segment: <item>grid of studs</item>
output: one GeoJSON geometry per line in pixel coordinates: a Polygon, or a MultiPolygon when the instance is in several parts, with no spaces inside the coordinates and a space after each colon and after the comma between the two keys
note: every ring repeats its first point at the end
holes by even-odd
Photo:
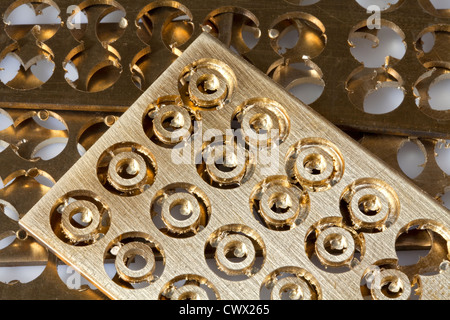
{"type": "MultiPolygon", "coordinates": [[[[246,65],[205,33],[149,89],[27,215],[21,221],[22,226],[96,284],[111,298],[206,297],[229,299],[247,298],[258,299],[265,290],[275,290],[274,299],[286,292],[293,298],[307,297],[327,299],[340,298],[363,298],[360,287],[365,271],[386,255],[396,261],[395,242],[400,234],[415,226],[438,233],[446,245],[449,240],[447,219],[438,205],[415,188],[404,188],[403,179],[370,156],[353,141],[328,124],[310,125],[316,114],[293,98],[256,71],[246,71],[246,65]],[[194,140],[182,141],[178,149],[188,150],[188,161],[182,163],[175,147],[165,147],[152,140],[144,129],[142,120],[148,113],[148,106],[160,98],[180,94],[177,80],[185,67],[202,60],[206,46],[209,50],[211,72],[217,71],[214,61],[219,59],[233,71],[237,85],[221,109],[197,111],[202,120],[202,135],[210,128],[225,131],[231,128],[236,110],[251,99],[262,99],[270,106],[274,100],[287,112],[290,128],[303,128],[290,131],[275,149],[280,153],[274,168],[267,170],[269,164],[256,157],[256,170],[236,188],[227,188],[211,185],[199,175],[193,159],[203,152],[204,143],[196,150],[194,140]],[[82,248],[64,243],[56,237],[48,221],[49,209],[61,196],[74,189],[97,190],[99,198],[106,198],[112,219],[107,233],[96,242],[82,248]],[[95,172],[98,161],[104,151],[122,141],[130,141],[149,150],[158,169],[152,184],[140,194],[130,197],[123,197],[104,188],[95,172]],[[285,166],[287,160],[292,158],[291,149],[311,142],[315,142],[312,156],[295,162],[297,166],[302,166],[308,174],[338,176],[327,188],[305,188],[303,193],[284,191],[290,175],[285,166]],[[296,204],[305,207],[306,193],[311,202],[307,215],[302,212],[294,228],[269,228],[252,210],[249,203],[256,192],[259,201],[266,199],[268,210],[282,213],[296,204]],[[152,219],[152,201],[159,199],[155,195],[163,194],[161,214],[178,206],[175,219],[168,219],[172,236],[160,231],[152,219]],[[196,219],[201,201],[210,213],[202,228],[197,228],[196,219]],[[195,223],[190,237],[181,236],[185,220],[195,223]],[[130,264],[138,255],[146,261],[144,267],[135,271],[130,264]],[[336,168],[326,155],[340,155],[343,164],[336,168]],[[103,264],[114,262],[117,276],[108,274],[103,264]],[[353,187],[363,191],[353,198],[346,195],[353,187]],[[281,272],[291,274],[288,280],[278,279],[281,272]],[[174,283],[183,279],[190,284],[174,287],[174,283]],[[347,217],[347,210],[359,210],[358,214],[347,217]],[[315,138],[323,133],[326,127],[327,138],[315,138]],[[83,181],[71,179],[83,174],[83,181]],[[198,193],[202,201],[190,196],[198,193]],[[342,170],[341,174],[333,175],[336,170],[342,170]],[[247,76],[254,80],[246,83],[247,76]],[[366,161],[360,162],[361,153],[366,161]],[[229,121],[216,121],[218,117],[229,121]]],[[[382,278],[382,283],[392,284],[392,295],[407,285],[404,274],[411,283],[425,271],[418,265],[411,274],[407,269],[382,278]]],[[[227,172],[235,166],[234,157],[221,154],[223,162],[218,164],[217,169],[227,172]]],[[[255,121],[253,126],[254,133],[268,137],[259,124],[267,122],[255,121]]],[[[252,148],[245,138],[237,141],[240,148],[252,148]]],[[[442,258],[433,268],[439,271],[442,258]]],[[[173,117],[167,124],[177,124],[173,117]]]]}

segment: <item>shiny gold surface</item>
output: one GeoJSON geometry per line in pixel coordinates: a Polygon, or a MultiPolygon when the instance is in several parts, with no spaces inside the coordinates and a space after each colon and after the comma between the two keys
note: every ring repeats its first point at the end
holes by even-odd
{"type": "Polygon", "coordinates": [[[155,299],[205,297],[203,290],[220,299],[260,299],[264,290],[275,299],[287,292],[291,298],[336,299],[449,299],[448,268],[450,234],[448,211],[395,171],[391,169],[311,109],[294,98],[259,71],[231,52],[205,32],[200,36],[58,182],[20,221],[20,225],[64,261],[78,270],[111,299],[155,299]],[[157,116],[167,105],[158,103],[178,95],[172,104],[179,109],[192,111],[191,120],[202,125],[195,133],[200,136],[215,128],[215,138],[198,143],[192,134],[175,147],[164,142],[154,131],[156,118],[175,136],[186,120],[172,109],[166,118],[157,116]],[[67,238],[58,221],[63,218],[68,206],[75,206],[82,214],[81,222],[72,222],[72,226],[84,230],[83,219],[98,237],[67,238]],[[398,265],[398,239],[421,246],[428,242],[429,253],[412,266],[398,265]],[[188,67],[195,76],[195,66],[204,66],[207,76],[196,80],[201,99],[197,99],[197,90],[189,91],[193,77],[183,77],[188,67]],[[102,169],[122,153],[115,172],[132,185],[111,183],[115,176],[102,169]],[[145,267],[135,270],[128,264],[139,256],[146,261],[145,267]],[[226,129],[241,129],[242,138],[228,139],[226,129]],[[116,275],[108,274],[104,268],[110,259],[115,260],[116,275]],[[85,201],[93,203],[104,218],[94,219],[97,210],[85,208],[85,201]],[[220,75],[232,81],[209,82],[217,77],[218,65],[220,75]],[[180,279],[187,280],[181,288],[174,284],[180,279]],[[216,92],[225,87],[227,94],[216,96],[216,92]],[[147,179],[135,179],[143,170],[147,179]],[[269,210],[279,214],[274,217],[269,210]]]}

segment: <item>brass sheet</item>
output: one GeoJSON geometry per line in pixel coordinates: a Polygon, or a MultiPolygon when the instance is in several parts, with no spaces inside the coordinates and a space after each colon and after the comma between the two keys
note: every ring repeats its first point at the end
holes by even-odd
{"type": "MultiPolygon", "coordinates": [[[[143,93],[134,83],[145,90],[200,33],[205,25],[211,27],[214,35],[241,54],[263,72],[269,72],[283,85],[292,86],[303,81],[326,85],[323,94],[311,107],[335,124],[345,129],[412,136],[450,138],[449,111],[435,111],[428,106],[427,88],[438,76],[440,81],[448,75],[447,41],[448,33],[448,10],[435,10],[428,1],[401,1],[381,13],[380,26],[388,27],[405,39],[406,55],[400,60],[387,56],[385,68],[366,69],[350,54],[350,45],[355,38],[364,38],[378,45],[378,30],[366,27],[367,21],[373,21],[372,14],[354,1],[340,2],[333,0],[322,0],[313,5],[300,6],[301,1],[254,1],[250,4],[244,0],[206,2],[195,0],[151,2],[147,0],[125,1],[89,1],[81,2],[79,9],[87,12],[89,23],[81,25],[81,29],[74,29],[74,20],[68,19],[74,11],[72,0],[36,1],[36,11],[43,10],[49,3],[59,6],[61,24],[42,25],[40,31],[27,26],[5,26],[0,34],[1,57],[13,52],[24,60],[24,67],[21,73],[7,85],[0,84],[0,107],[36,109],[123,112],[143,93]],[[386,86],[403,88],[405,96],[402,104],[392,112],[380,115],[363,112],[362,104],[366,95],[386,86]],[[43,85],[29,73],[36,57],[43,57],[55,63],[54,75],[43,85]],[[277,36],[281,37],[292,28],[302,30],[298,43],[284,54],[277,53],[277,36]],[[71,59],[78,66],[79,80],[71,85],[66,81],[63,65],[71,59]],[[436,44],[431,52],[424,53],[419,36],[431,31],[436,37],[436,44]],[[113,11],[124,11],[126,19],[116,23],[98,23],[104,16],[113,11]],[[315,66],[310,74],[290,70],[290,65],[299,62],[315,66]],[[256,35],[258,42],[251,50],[243,39],[244,31],[256,35]],[[420,107],[416,106],[413,88],[417,84],[421,97],[420,107]],[[276,65],[281,68],[273,74],[276,65]],[[36,44],[35,37],[42,41],[36,44]]],[[[2,1],[0,11],[8,13],[24,1],[2,1]]]]}

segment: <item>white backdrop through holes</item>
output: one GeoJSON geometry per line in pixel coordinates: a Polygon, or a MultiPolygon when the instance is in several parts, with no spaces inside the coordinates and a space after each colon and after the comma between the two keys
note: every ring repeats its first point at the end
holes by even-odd
{"type": "MultiPolygon", "coordinates": [[[[355,48],[349,49],[349,53],[369,67],[381,66],[387,54],[400,58],[405,54],[405,48],[397,34],[383,28],[380,32],[380,46],[375,50],[371,47],[371,43],[357,42],[355,48]]],[[[371,113],[388,113],[400,105],[403,99],[403,93],[396,89],[377,92],[368,96],[364,104],[364,111],[371,113]]],[[[425,157],[421,149],[414,143],[408,142],[398,151],[398,161],[403,172],[411,178],[417,177],[423,169],[425,157]]],[[[11,14],[6,22],[13,24],[29,23],[59,23],[58,12],[51,7],[41,15],[37,17],[28,5],[22,5],[11,14]]],[[[30,282],[41,274],[45,266],[34,267],[27,266],[25,267],[0,267],[0,282],[7,283],[14,280],[18,280],[24,283],[30,282]]],[[[450,109],[450,81],[442,81],[430,89],[431,104],[433,108],[440,110],[450,109]]],[[[308,104],[317,100],[323,92],[324,87],[308,83],[294,87],[289,91],[301,100],[308,104]]],[[[94,287],[69,266],[62,264],[58,266],[58,274],[70,289],[77,289],[85,284],[94,287]]],[[[20,63],[14,55],[8,54],[0,63],[0,81],[4,84],[13,79],[19,70],[20,63]]],[[[53,71],[56,66],[51,62],[41,59],[36,65],[32,67],[32,71],[41,81],[45,82],[53,75],[53,71]]],[[[445,148],[445,143],[441,143],[436,149],[437,162],[443,171],[450,175],[450,148],[445,148]]],[[[420,256],[426,255],[428,251],[424,250],[398,252],[399,263],[403,265],[414,264],[420,256]]],[[[64,147],[64,143],[55,143],[41,150],[39,156],[45,159],[51,159],[61,152],[64,147]]],[[[47,128],[55,130],[65,130],[64,125],[54,118],[44,122],[35,119],[38,123],[47,128]]],[[[364,7],[375,4],[382,8],[388,3],[395,4],[399,0],[356,0],[364,7]]],[[[0,251],[12,243],[17,236],[13,233],[0,235],[0,251]]],[[[5,129],[12,125],[12,119],[0,109],[0,131],[5,129]]],[[[78,73],[74,65],[68,64],[64,67],[66,71],[65,78],[75,81],[78,77],[78,73]]],[[[299,35],[294,32],[289,32],[283,40],[283,46],[290,47],[296,43],[299,35]]],[[[450,0],[431,0],[437,9],[450,8],[450,0]]],[[[123,17],[120,12],[113,12],[110,17],[106,17],[102,22],[117,22],[123,17]]],[[[445,206],[450,209],[450,185],[441,197],[445,206]]],[[[422,37],[426,47],[431,48],[435,41],[430,33],[422,37]]],[[[11,219],[18,220],[18,214],[12,209],[8,209],[6,213],[11,219]]],[[[115,274],[114,265],[106,265],[107,273],[115,274]]],[[[5,142],[0,140],[0,153],[9,145],[5,142]]],[[[42,180],[42,184],[51,186],[53,182],[42,180]]],[[[4,187],[0,176],[0,188],[4,187]]],[[[313,3],[318,2],[315,0],[307,1],[313,3]]],[[[80,23],[85,23],[83,16],[80,23]]],[[[445,142],[450,145],[450,140],[445,142]]],[[[255,39],[247,39],[251,42],[255,39]]]]}

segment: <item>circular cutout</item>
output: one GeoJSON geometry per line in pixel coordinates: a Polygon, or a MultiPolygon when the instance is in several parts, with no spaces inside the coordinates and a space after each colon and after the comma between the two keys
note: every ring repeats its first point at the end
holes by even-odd
{"type": "Polygon", "coordinates": [[[85,36],[88,31],[88,24],[95,24],[95,33],[98,41],[105,45],[110,44],[120,38],[124,33],[128,25],[128,21],[125,19],[126,11],[120,4],[115,1],[100,0],[93,3],[90,1],[85,1],[78,5],[73,5],[68,7],[67,11],[70,15],[67,20],[67,26],[74,38],[80,42],[85,41],[85,36]]]}
{"type": "Polygon", "coordinates": [[[352,225],[356,230],[364,232],[380,232],[394,224],[397,219],[400,212],[400,203],[397,195],[391,187],[383,181],[371,178],[365,178],[357,180],[348,186],[347,186],[341,196],[341,210],[345,219],[349,219],[352,225]]]}
{"type": "Polygon", "coordinates": [[[257,44],[261,35],[261,31],[259,28],[259,21],[255,15],[248,10],[244,8],[229,6],[216,9],[207,15],[203,24],[203,27],[209,28],[209,33],[216,37],[228,46],[234,51],[241,55],[243,55],[253,49],[257,44]]]}
{"type": "MultiPolygon", "coordinates": [[[[423,259],[427,257],[432,249],[432,246],[438,247],[441,252],[445,252],[445,249],[438,244],[442,243],[441,239],[438,239],[439,235],[429,230],[424,229],[420,230],[416,224],[405,230],[403,229],[398,235],[395,241],[395,248],[398,261],[398,266],[410,269],[413,273],[417,274],[421,273],[420,268],[416,269],[417,266],[420,266],[419,262],[423,259]]],[[[439,271],[439,259],[432,259],[436,262],[427,265],[427,275],[434,271],[434,272],[439,271]]]]}
{"type": "Polygon", "coordinates": [[[234,188],[238,187],[250,179],[255,169],[255,162],[253,154],[235,142],[234,137],[221,136],[217,136],[212,138],[209,143],[204,144],[202,152],[202,162],[196,167],[199,174],[206,182],[215,187],[220,188],[234,188]]]}
{"type": "MultiPolygon", "coordinates": [[[[191,37],[194,31],[193,15],[187,7],[180,3],[175,1],[163,1],[161,2],[153,2],[144,7],[137,15],[135,23],[138,29],[137,33],[142,42],[148,45],[162,40],[166,47],[170,50],[173,48],[179,47],[186,43],[191,37]],[[161,36],[161,39],[156,37],[161,36]]],[[[170,54],[167,50],[165,53],[170,54]]]]}
{"type": "Polygon", "coordinates": [[[424,53],[429,53],[433,48],[436,43],[436,37],[434,33],[434,32],[429,31],[431,32],[424,33],[420,38],[421,39],[417,41],[421,43],[421,49],[422,49],[424,53]]]}
{"type": "Polygon", "coordinates": [[[419,33],[414,42],[414,47],[417,52],[417,57],[426,69],[439,68],[443,68],[450,69],[450,55],[446,49],[446,45],[450,39],[450,24],[435,24],[427,27],[419,33]]]}
{"type": "Polygon", "coordinates": [[[46,161],[57,157],[65,148],[68,142],[68,127],[63,118],[51,111],[43,110],[37,112],[33,111],[25,113],[15,123],[15,128],[16,138],[19,142],[12,150],[20,157],[27,160],[34,161],[42,160],[46,161]],[[39,134],[30,134],[30,132],[39,132],[39,134]]]}
{"type": "Polygon", "coordinates": [[[398,265],[406,271],[408,275],[419,275],[428,276],[440,274],[442,265],[448,261],[448,257],[450,245],[450,233],[447,227],[436,221],[424,219],[420,219],[411,221],[398,232],[395,245],[398,261],[398,265]],[[408,251],[409,257],[404,254],[408,251]]]}
{"type": "Polygon", "coordinates": [[[125,10],[121,5],[114,1],[99,0],[94,3],[90,1],[85,1],[78,5],[69,6],[68,10],[71,14],[68,19],[67,25],[75,39],[82,43],[69,52],[63,62],[63,66],[66,71],[66,81],[74,88],[80,91],[87,92],[98,92],[106,90],[115,84],[119,78],[122,72],[122,67],[120,63],[121,57],[118,51],[109,45],[120,38],[129,23],[125,18],[125,10]],[[85,39],[86,32],[91,28],[87,25],[96,23],[95,35],[97,39],[85,39]]]}
{"type": "Polygon", "coordinates": [[[310,60],[306,60],[300,63],[288,63],[283,59],[279,59],[270,66],[267,73],[274,81],[280,84],[288,90],[292,94],[306,104],[310,104],[316,101],[322,94],[325,88],[325,83],[323,79],[323,74],[320,68],[310,60]]]}
{"type": "Polygon", "coordinates": [[[159,300],[219,300],[220,296],[217,290],[212,283],[202,276],[188,274],[178,276],[171,280],[166,284],[164,286],[159,296],[159,300]]]}
{"type": "Polygon", "coordinates": [[[121,152],[114,156],[109,163],[107,173],[108,181],[114,189],[124,192],[131,188],[140,187],[146,182],[147,174],[147,167],[145,159],[140,155],[133,152],[121,152]]]}
{"type": "Polygon", "coordinates": [[[97,117],[87,122],[80,130],[78,134],[77,141],[77,148],[80,155],[82,157],[100,137],[119,119],[115,116],[110,115],[105,117],[97,117]]]}
{"type": "Polygon", "coordinates": [[[374,69],[361,67],[357,67],[350,75],[346,81],[345,86],[349,98],[353,105],[365,113],[374,114],[385,114],[396,110],[403,102],[406,91],[403,86],[404,82],[400,75],[393,68],[378,68],[374,69]]]}
{"type": "Polygon", "coordinates": [[[3,232],[0,236],[0,250],[2,250],[6,248],[12,244],[17,238],[15,233],[12,231],[6,231],[8,232],[3,232]]]}
{"type": "Polygon", "coordinates": [[[421,111],[428,116],[434,119],[441,120],[446,120],[450,119],[450,106],[448,102],[448,90],[450,82],[450,71],[445,68],[434,67],[422,75],[415,83],[413,92],[416,97],[416,103],[420,111],[421,111]]]}
{"type": "Polygon", "coordinates": [[[164,252],[161,246],[153,240],[147,234],[135,232],[122,235],[110,243],[105,253],[104,263],[106,268],[107,261],[106,257],[114,259],[114,269],[110,276],[113,282],[120,286],[129,289],[141,289],[147,287],[159,278],[164,270],[165,260],[164,252]]]}
{"type": "MultiPolygon", "coordinates": [[[[14,263],[10,266],[3,264],[0,268],[0,282],[6,285],[11,286],[28,283],[39,277],[45,269],[48,261],[48,252],[46,248],[42,246],[31,237],[24,230],[20,229],[17,223],[20,217],[19,212],[8,202],[4,200],[0,200],[0,212],[3,229],[0,233],[0,254],[8,261],[7,257],[14,258],[14,263]],[[32,266],[19,263],[28,260],[31,255],[36,263],[32,266]]],[[[27,187],[32,187],[31,182],[27,187]]],[[[11,190],[12,194],[16,191],[11,190]]],[[[21,179],[19,176],[17,180],[21,179]]]]}
{"type": "Polygon", "coordinates": [[[91,202],[83,200],[77,200],[77,201],[70,203],[62,209],[61,220],[61,224],[62,232],[75,243],[84,242],[91,242],[96,239],[98,226],[100,225],[101,215],[96,205],[91,202]]]}
{"type": "Polygon", "coordinates": [[[348,227],[342,223],[342,219],[335,217],[323,219],[312,226],[308,231],[305,240],[305,249],[308,256],[313,262],[318,262],[320,267],[325,270],[329,267],[333,268],[335,272],[345,272],[350,270],[357,266],[363,258],[365,251],[363,235],[348,227]]]}
{"type": "Polygon", "coordinates": [[[10,52],[9,53],[5,52],[0,56],[1,57],[0,62],[0,81],[5,84],[6,84],[13,80],[18,74],[21,67],[21,63],[19,58],[17,56],[10,52]]]}
{"type": "Polygon", "coordinates": [[[143,121],[143,126],[145,134],[154,142],[163,146],[174,146],[188,139],[194,131],[194,116],[191,110],[185,107],[180,97],[178,96],[169,96],[160,98],[154,103],[149,105],[144,114],[143,121]]]}
{"type": "Polygon", "coordinates": [[[108,232],[111,221],[111,213],[109,207],[96,195],[89,191],[84,191],[80,190],[67,193],[56,201],[52,208],[50,216],[50,224],[56,236],[64,242],[76,246],[85,246],[93,244],[104,236],[108,232]]]}
{"type": "Polygon", "coordinates": [[[53,52],[48,46],[41,42],[36,42],[36,46],[33,48],[26,48],[24,44],[23,46],[18,42],[16,42],[3,49],[3,50],[0,54],[0,63],[2,67],[2,75],[1,79],[4,84],[10,88],[17,90],[32,90],[40,87],[43,85],[50,79],[54,72],[55,63],[53,62],[54,56],[53,52]],[[30,51],[29,55],[25,56],[23,51],[30,51]]]}
{"type": "Polygon", "coordinates": [[[260,297],[263,300],[322,300],[322,294],[320,286],[318,282],[313,275],[304,269],[297,267],[282,267],[272,272],[267,276],[265,278],[261,286],[260,297]]]}
{"type": "Polygon", "coordinates": [[[288,178],[283,176],[271,176],[256,185],[252,192],[250,199],[250,209],[254,212],[258,219],[262,221],[264,225],[270,229],[277,230],[289,230],[294,228],[305,220],[308,215],[310,207],[310,199],[308,193],[289,183],[288,178]]]}
{"type": "Polygon", "coordinates": [[[355,249],[355,243],[352,235],[349,231],[339,227],[328,227],[320,232],[316,239],[315,252],[322,264],[327,265],[336,266],[349,265],[352,260],[355,249]]]}
{"type": "Polygon", "coordinates": [[[389,300],[393,299],[398,300],[404,300],[408,299],[411,293],[411,285],[407,276],[403,273],[398,270],[394,270],[383,270],[380,274],[380,288],[375,287],[371,290],[372,296],[376,300],[389,300]]]}
{"type": "Polygon", "coordinates": [[[381,84],[380,87],[376,89],[367,96],[364,101],[364,111],[369,114],[385,114],[391,112],[399,107],[402,103],[404,99],[405,95],[404,89],[400,87],[384,87],[383,88],[381,84]]]}
{"type": "Polygon", "coordinates": [[[450,111],[450,105],[448,102],[450,98],[447,93],[450,91],[450,72],[447,72],[445,75],[435,79],[429,88],[428,93],[430,98],[429,103],[431,108],[435,110],[439,110],[443,111],[446,110],[450,111]]]}
{"type": "Polygon", "coordinates": [[[450,210],[450,188],[449,190],[445,190],[442,194],[437,195],[437,199],[443,204],[443,206],[450,210]]]}
{"type": "Polygon", "coordinates": [[[40,159],[46,161],[50,160],[56,157],[63,152],[68,143],[68,138],[52,138],[47,140],[40,144],[38,144],[31,155],[31,158],[36,159],[40,159]]]}
{"type": "Polygon", "coordinates": [[[379,285],[374,285],[371,290],[372,296],[375,300],[407,300],[411,293],[411,284],[408,278],[405,274],[398,270],[392,269],[388,269],[386,270],[382,270],[379,275],[380,281],[379,285]]]}
{"type": "Polygon", "coordinates": [[[450,140],[440,140],[440,141],[436,143],[435,150],[435,158],[436,162],[441,169],[446,174],[450,176],[450,140]]]}
{"type": "MultiPolygon", "coordinates": [[[[132,60],[130,64],[131,79],[135,86],[142,91],[144,91],[152,85],[159,77],[178,57],[178,55],[167,50],[152,51],[150,47],[146,47],[137,53],[132,60]]],[[[159,42],[157,46],[160,46],[159,42]]]]}
{"type": "Polygon", "coordinates": [[[309,105],[313,103],[319,99],[322,95],[324,91],[325,87],[321,84],[309,83],[303,83],[303,81],[299,81],[299,83],[294,83],[290,86],[286,88],[290,93],[300,100],[305,104],[309,105]]]}
{"type": "Polygon", "coordinates": [[[434,16],[441,18],[446,18],[450,17],[450,6],[448,2],[444,0],[418,0],[422,8],[428,13],[434,16]]]}
{"type": "Polygon", "coordinates": [[[305,57],[313,58],[321,54],[325,48],[327,40],[325,33],[325,28],[321,21],[315,17],[307,13],[299,12],[290,12],[280,16],[272,23],[268,32],[271,45],[275,52],[292,62],[298,62],[305,57]]]}
{"type": "Polygon", "coordinates": [[[113,86],[121,76],[123,69],[120,63],[121,57],[118,51],[110,45],[86,47],[83,43],[71,50],[64,60],[63,66],[66,71],[66,81],[75,89],[84,92],[90,92],[94,93],[103,91],[113,86]],[[75,78],[69,75],[69,71],[77,75],[75,78]]]}
{"type": "Polygon", "coordinates": [[[206,194],[197,187],[193,185],[184,183],[169,185],[169,186],[157,192],[152,201],[151,210],[152,219],[160,231],[169,236],[177,238],[183,238],[190,237],[195,235],[206,227],[210,219],[211,213],[211,204],[206,194]]]}
{"type": "Polygon", "coordinates": [[[290,120],[283,106],[273,100],[265,98],[254,98],[246,101],[235,110],[232,117],[232,128],[238,131],[239,138],[246,142],[248,146],[257,150],[263,148],[271,149],[276,147],[286,140],[290,130],[290,120]]]}
{"type": "Polygon", "coordinates": [[[8,112],[3,109],[0,109],[0,131],[6,130],[10,128],[12,128],[14,122],[12,118],[8,112]]]}
{"type": "Polygon", "coordinates": [[[405,141],[400,147],[397,154],[397,161],[399,166],[405,175],[406,174],[409,178],[414,179],[416,178],[423,172],[427,159],[426,155],[427,153],[423,143],[416,139],[412,139],[414,140],[405,141]]]}
{"type": "Polygon", "coordinates": [[[184,103],[194,110],[213,110],[220,109],[232,99],[233,92],[237,81],[234,73],[229,66],[219,60],[211,59],[201,59],[183,68],[179,80],[179,91],[184,103]]]}
{"type": "Polygon", "coordinates": [[[19,212],[17,210],[12,204],[4,200],[1,200],[0,198],[0,213],[1,213],[5,214],[8,218],[14,221],[18,222],[20,218],[19,212]]]}
{"type": "Polygon", "coordinates": [[[376,300],[411,300],[415,294],[419,294],[419,299],[420,297],[420,282],[415,280],[412,282],[405,273],[400,270],[397,265],[395,260],[386,260],[377,261],[377,262],[366,269],[361,280],[361,293],[365,299],[376,300]],[[412,289],[413,285],[419,285],[419,286],[414,292],[412,289]]]}
{"type": "Polygon", "coordinates": [[[128,20],[125,18],[126,14],[125,10],[119,6],[109,8],[102,13],[97,20],[97,36],[100,42],[105,43],[111,43],[117,41],[124,34],[126,29],[128,26],[128,20]]]}
{"type": "Polygon", "coordinates": [[[112,146],[103,152],[98,161],[97,166],[97,176],[102,185],[110,192],[123,196],[134,196],[140,194],[153,184],[157,172],[156,162],[152,154],[145,148],[137,144],[129,142],[124,142],[112,146]]]}
{"type": "Polygon", "coordinates": [[[207,257],[210,253],[213,255],[215,264],[210,266],[214,272],[223,277],[229,276],[228,279],[237,281],[247,279],[255,274],[261,269],[265,259],[266,251],[264,243],[259,235],[249,227],[241,225],[228,225],[220,228],[210,235],[205,247],[205,254],[207,257]],[[258,259],[259,255],[262,259],[258,259]]]}
{"type": "Polygon", "coordinates": [[[146,244],[141,242],[133,241],[122,245],[116,254],[115,265],[118,276],[123,280],[129,283],[137,283],[151,280],[155,267],[156,261],[151,247],[146,244]],[[144,266],[135,269],[127,263],[132,259],[136,259],[139,257],[145,260],[144,266]]]}
{"type": "Polygon", "coordinates": [[[29,0],[23,1],[16,1],[7,8],[3,16],[3,21],[5,24],[5,30],[9,37],[16,41],[23,38],[34,29],[35,29],[34,35],[36,39],[43,42],[48,40],[54,36],[61,26],[61,20],[59,16],[60,10],[55,2],[50,0],[41,0],[37,1],[29,0]],[[34,26],[38,26],[37,30],[34,26]]]}
{"type": "Polygon", "coordinates": [[[192,36],[194,32],[194,26],[192,14],[187,7],[176,1],[162,1],[157,2],[153,2],[145,6],[138,14],[135,21],[138,36],[147,46],[136,55],[130,64],[130,68],[132,75],[132,81],[140,90],[144,91],[178,58],[179,52],[178,48],[185,44],[192,36]],[[165,45],[161,47],[161,41],[165,45]]]}
{"type": "Polygon", "coordinates": [[[286,157],[286,171],[293,182],[299,183],[301,187],[313,192],[328,190],[339,182],[343,175],[344,171],[344,159],[338,148],[330,142],[321,138],[307,138],[300,141],[290,148],[286,157]]]}
{"type": "Polygon", "coordinates": [[[348,42],[351,48],[350,51],[354,58],[364,65],[365,68],[372,68],[389,67],[395,64],[402,59],[406,52],[406,48],[405,35],[401,29],[395,24],[382,18],[380,21],[380,28],[370,30],[367,25],[368,21],[364,21],[356,25],[351,31],[348,38],[348,42]]]}
{"type": "Polygon", "coordinates": [[[54,185],[57,182],[46,172],[36,168],[31,168],[27,170],[16,170],[3,179],[4,188],[2,191],[4,198],[15,203],[16,208],[8,202],[0,199],[0,213],[2,208],[5,214],[12,219],[17,221],[22,218],[27,209],[26,203],[37,203],[54,185]],[[26,201],[18,201],[15,195],[21,195],[24,191],[26,190],[26,201]]]}

